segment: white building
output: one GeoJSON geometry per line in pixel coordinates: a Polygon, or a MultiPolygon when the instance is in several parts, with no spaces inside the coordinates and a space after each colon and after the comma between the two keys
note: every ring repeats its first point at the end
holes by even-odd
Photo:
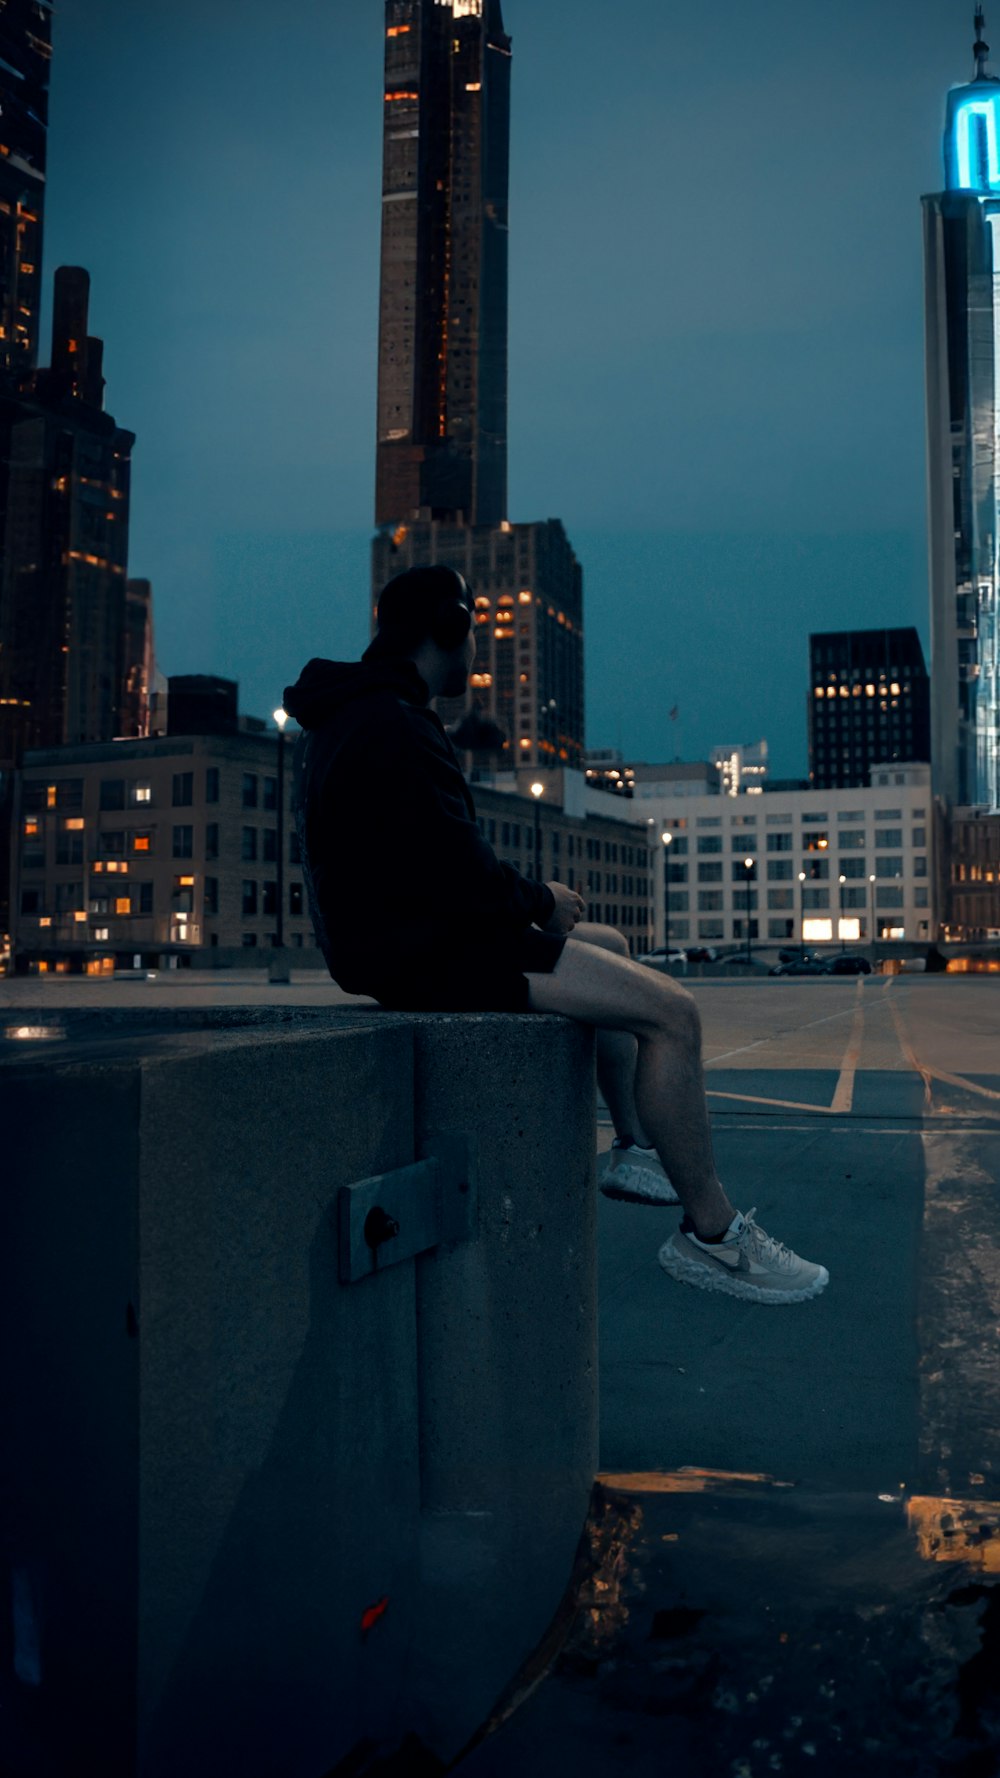
{"type": "MultiPolygon", "coordinates": [[[[662,794],[653,799],[638,795],[619,807],[619,814],[671,839],[661,848],[669,873],[665,903],[657,896],[656,942],[728,944],[745,940],[748,917],[751,939],[766,943],[871,943],[872,938],[929,943],[938,933],[933,866],[932,807],[929,765],[895,763],[873,769],[869,787],[838,790],[774,789],[752,796],[662,794]]],[[[588,807],[608,800],[588,790],[588,807]]]]}

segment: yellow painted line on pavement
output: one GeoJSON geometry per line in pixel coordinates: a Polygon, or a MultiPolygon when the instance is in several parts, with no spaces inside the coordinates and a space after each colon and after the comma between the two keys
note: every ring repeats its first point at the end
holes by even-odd
{"type": "Polygon", "coordinates": [[[704,1064],[707,1069],[731,1058],[774,1043],[824,1024],[847,1018],[851,1015],[851,1007],[798,1026],[785,1028],[767,1037],[759,1039],[739,1048],[706,1058],[704,1064]]]}
{"type": "Polygon", "coordinates": [[[904,1058],[912,1069],[921,1076],[924,1084],[924,1101],[926,1109],[930,1111],[932,1107],[931,1073],[918,1059],[903,1025],[896,999],[894,997],[889,1003],[890,1012],[904,1058]]]}
{"type": "Polygon", "coordinates": [[[848,1114],[852,1108],[855,1077],[862,1044],[864,1028],[863,976],[858,977],[853,1020],[847,1046],[830,1110],[837,1114],[848,1114]]]}
{"type": "Polygon", "coordinates": [[[954,1075],[928,1066],[924,1072],[935,1080],[992,1100],[1000,1100],[1000,1092],[983,1086],[966,1078],[954,1075]]]}
{"type": "Polygon", "coordinates": [[[797,1101],[788,1101],[745,1094],[723,1092],[706,1088],[706,1097],[732,1100],[784,1109],[828,1115],[834,1115],[833,1107],[825,1105],[814,1105],[797,1101]]]}

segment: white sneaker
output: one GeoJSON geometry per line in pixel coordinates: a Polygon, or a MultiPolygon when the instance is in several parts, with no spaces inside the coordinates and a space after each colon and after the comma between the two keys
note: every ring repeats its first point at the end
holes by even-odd
{"type": "Polygon", "coordinates": [[[677,1232],[659,1249],[659,1262],[674,1279],[705,1289],[768,1304],[801,1302],[819,1295],[830,1279],[826,1267],[804,1260],[765,1232],[754,1222],[754,1209],[745,1216],[737,1212],[722,1242],[709,1244],[700,1240],[686,1216],[677,1232]]]}
{"type": "Polygon", "coordinates": [[[680,1201],[654,1148],[641,1148],[634,1144],[622,1147],[617,1137],[598,1177],[600,1189],[609,1199],[659,1206],[677,1205],[680,1201]]]}

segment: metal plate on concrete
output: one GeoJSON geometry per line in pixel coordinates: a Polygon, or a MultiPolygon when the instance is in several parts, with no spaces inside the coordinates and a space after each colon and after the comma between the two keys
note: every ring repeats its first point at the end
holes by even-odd
{"type": "Polygon", "coordinates": [[[425,1142],[425,1156],[408,1165],[340,1188],[338,1196],[339,1240],[339,1274],[342,1283],[351,1283],[413,1257],[442,1243],[469,1238],[475,1224],[475,1191],[469,1162],[470,1138],[463,1132],[436,1132],[425,1142]]]}

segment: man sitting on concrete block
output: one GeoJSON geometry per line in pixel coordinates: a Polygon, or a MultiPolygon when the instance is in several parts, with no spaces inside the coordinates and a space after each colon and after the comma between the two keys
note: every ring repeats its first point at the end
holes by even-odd
{"type": "Polygon", "coordinates": [[[472,796],[432,700],[464,696],[476,651],[473,598],[461,573],[438,566],[411,569],[389,581],[378,600],[378,634],[358,663],[312,659],[284,696],[284,707],[305,731],[297,744],[294,802],[313,923],[332,977],[348,992],[372,996],[388,1009],[558,1013],[596,1026],[598,1077],[617,1135],[603,1189],[611,1196],[683,1207],[680,1229],[659,1249],[660,1262],[671,1276],[698,1287],[769,1304],[800,1302],[819,1295],[829,1280],[826,1268],[798,1257],[731,1204],[715,1170],[702,1070],[700,1021],[694,998],[678,983],[632,962],[624,936],[583,921],[584,899],[559,881],[537,884],[497,858],[477,827],[472,796]]]}

